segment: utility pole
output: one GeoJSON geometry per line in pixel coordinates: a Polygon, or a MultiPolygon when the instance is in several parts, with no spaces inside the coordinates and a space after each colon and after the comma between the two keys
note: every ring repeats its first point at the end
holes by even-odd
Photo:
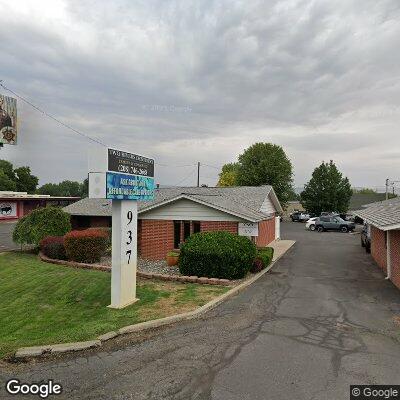
{"type": "Polygon", "coordinates": [[[197,187],[201,186],[200,185],[200,162],[198,162],[197,165],[197,187]]]}
{"type": "Polygon", "coordinates": [[[386,179],[385,188],[386,188],[385,191],[385,195],[386,193],[385,197],[387,201],[388,200],[388,196],[389,184],[389,178],[386,179]]]}

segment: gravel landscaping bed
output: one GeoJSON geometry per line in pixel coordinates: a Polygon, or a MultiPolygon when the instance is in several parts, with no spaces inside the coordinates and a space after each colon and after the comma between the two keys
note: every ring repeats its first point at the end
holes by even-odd
{"type": "MultiPolygon", "coordinates": [[[[165,260],[145,260],[138,257],[138,270],[142,272],[153,273],[163,274],[168,275],[181,275],[178,266],[168,266],[165,260]]],[[[100,264],[104,265],[111,266],[111,256],[102,257],[100,264]]]]}

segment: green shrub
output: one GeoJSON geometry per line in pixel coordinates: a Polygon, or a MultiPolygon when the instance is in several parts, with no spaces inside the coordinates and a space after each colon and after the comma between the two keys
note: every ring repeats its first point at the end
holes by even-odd
{"type": "Polygon", "coordinates": [[[71,260],[84,263],[92,263],[99,262],[101,258],[105,253],[107,248],[107,235],[103,230],[95,229],[86,229],[88,230],[76,231],[72,231],[65,235],[64,242],[67,257],[71,260]]]}
{"type": "Polygon", "coordinates": [[[40,250],[48,257],[54,259],[66,260],[67,258],[65,249],[64,244],[64,236],[49,236],[40,241],[40,250]]]}
{"type": "Polygon", "coordinates": [[[258,248],[256,257],[250,270],[250,271],[254,273],[259,272],[265,268],[271,263],[273,258],[274,250],[272,247],[266,247],[262,248],[258,248]]]}
{"type": "Polygon", "coordinates": [[[62,210],[61,208],[53,207],[46,207],[44,208],[39,208],[33,211],[19,220],[13,232],[13,242],[20,244],[32,244],[37,246],[41,240],[48,236],[62,236],[71,230],[70,215],[62,210]]]}
{"type": "Polygon", "coordinates": [[[256,246],[246,237],[235,235],[228,232],[219,231],[217,232],[202,232],[191,235],[182,246],[178,263],[181,274],[230,279],[238,279],[244,277],[250,269],[256,254],[256,246]]]}

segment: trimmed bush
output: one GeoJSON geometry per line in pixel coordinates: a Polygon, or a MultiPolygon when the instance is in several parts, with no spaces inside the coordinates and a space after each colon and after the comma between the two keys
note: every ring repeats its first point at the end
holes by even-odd
{"type": "Polygon", "coordinates": [[[54,259],[66,260],[67,258],[65,249],[64,244],[64,236],[49,236],[45,238],[40,242],[40,250],[48,257],[54,259]]]}
{"type": "Polygon", "coordinates": [[[87,229],[89,230],[72,231],[65,235],[64,242],[67,258],[73,261],[85,263],[92,263],[99,262],[102,256],[104,255],[107,248],[107,234],[103,230],[97,229],[87,229]]]}
{"type": "Polygon", "coordinates": [[[70,215],[62,210],[61,208],[53,207],[47,207],[43,208],[39,208],[33,211],[19,220],[13,232],[13,242],[20,244],[32,244],[37,246],[41,240],[48,236],[60,236],[64,235],[71,230],[70,215]]]}
{"type": "Polygon", "coordinates": [[[253,273],[259,272],[268,266],[272,261],[274,250],[272,247],[266,247],[262,248],[258,248],[256,257],[250,270],[253,273]]]}
{"type": "Polygon", "coordinates": [[[247,274],[251,267],[256,254],[256,246],[246,237],[235,235],[231,233],[222,231],[215,232],[202,232],[191,235],[181,247],[179,262],[178,262],[180,273],[184,275],[192,275],[203,277],[231,279],[238,279],[243,277],[247,274]]]}
{"type": "Polygon", "coordinates": [[[90,231],[100,231],[105,233],[107,240],[107,247],[111,247],[112,243],[112,228],[110,227],[99,227],[95,228],[88,228],[85,230],[90,231]]]}

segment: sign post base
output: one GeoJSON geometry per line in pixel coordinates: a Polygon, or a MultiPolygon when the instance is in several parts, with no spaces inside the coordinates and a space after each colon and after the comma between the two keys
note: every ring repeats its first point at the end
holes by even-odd
{"type": "Polygon", "coordinates": [[[137,301],[136,294],[137,251],[137,201],[127,200],[113,200],[112,205],[112,260],[111,283],[111,304],[107,307],[111,308],[120,309],[132,304],[137,301]]]}
{"type": "Polygon", "coordinates": [[[137,298],[135,298],[135,299],[125,304],[117,305],[115,305],[111,304],[107,306],[107,308],[116,309],[122,309],[135,303],[140,300],[137,298]]]}

